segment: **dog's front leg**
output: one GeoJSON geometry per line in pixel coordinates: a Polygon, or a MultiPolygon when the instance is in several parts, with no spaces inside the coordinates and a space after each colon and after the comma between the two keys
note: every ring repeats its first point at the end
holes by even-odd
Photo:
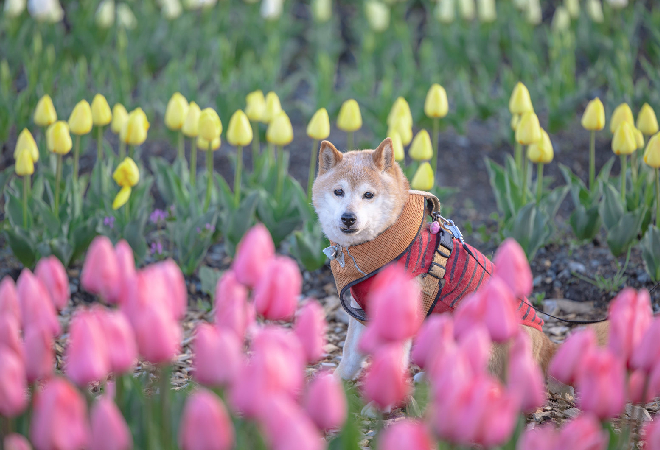
{"type": "Polygon", "coordinates": [[[363,332],[366,327],[362,324],[352,317],[350,317],[347,333],[343,349],[342,359],[334,373],[338,376],[345,380],[352,380],[360,369],[365,356],[359,352],[358,347],[359,341],[363,332]]]}

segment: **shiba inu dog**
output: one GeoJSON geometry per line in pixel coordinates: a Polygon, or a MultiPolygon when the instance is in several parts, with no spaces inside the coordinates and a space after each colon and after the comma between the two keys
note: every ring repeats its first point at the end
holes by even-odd
{"type": "MultiPolygon", "coordinates": [[[[335,373],[343,379],[353,379],[361,367],[364,357],[358,350],[358,343],[365,328],[366,310],[364,299],[372,277],[384,266],[395,260],[405,261],[406,269],[421,280],[426,312],[450,312],[463,297],[479,287],[481,281],[487,279],[493,264],[475,249],[458,242],[454,233],[444,232],[433,234],[426,222],[426,215],[439,215],[439,203],[431,194],[410,190],[408,181],[394,158],[391,141],[388,137],[374,150],[340,152],[328,141],[322,141],[319,153],[318,175],[313,185],[313,203],[323,231],[334,246],[324,251],[329,255],[342,306],[351,315],[341,361],[335,373]],[[454,266],[461,266],[462,270],[448,270],[454,266]]],[[[542,321],[528,303],[523,302],[519,308],[521,325],[531,338],[534,358],[545,372],[557,346],[541,330],[542,321]]],[[[508,350],[502,345],[494,345],[491,356],[490,370],[495,375],[502,376],[508,350]]],[[[598,330],[599,341],[606,332],[606,324],[598,330]]]]}

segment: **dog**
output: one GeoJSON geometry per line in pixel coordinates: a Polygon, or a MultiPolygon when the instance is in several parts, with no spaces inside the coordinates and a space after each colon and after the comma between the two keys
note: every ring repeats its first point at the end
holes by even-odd
{"type": "MultiPolygon", "coordinates": [[[[313,186],[312,199],[322,230],[334,246],[323,251],[329,256],[341,303],[350,316],[342,359],[334,374],[345,380],[353,380],[361,368],[365,356],[358,351],[358,344],[365,327],[367,306],[363,302],[372,276],[391,261],[405,257],[407,270],[420,280],[427,312],[450,312],[460,299],[480,286],[474,280],[488,278],[482,273],[493,267],[491,262],[477,251],[459,241],[460,232],[444,230],[436,235],[429,233],[426,215],[439,215],[440,204],[432,194],[411,190],[408,181],[394,157],[391,139],[387,138],[374,150],[340,152],[329,141],[322,141],[319,152],[318,174],[313,186]],[[447,263],[452,256],[456,258],[465,258],[464,263],[476,276],[469,282],[464,278],[458,281],[466,286],[453,294],[445,293],[446,281],[453,282],[447,263]],[[410,248],[420,249],[412,257],[410,248]],[[434,252],[420,251],[430,247],[434,252]]],[[[535,360],[546,374],[549,363],[557,347],[542,331],[543,322],[529,304],[525,302],[521,313],[521,327],[529,335],[535,360]]],[[[506,345],[494,344],[488,368],[493,375],[503,378],[508,352],[506,345]]],[[[604,345],[607,334],[607,322],[594,327],[600,344],[604,345]]],[[[407,342],[404,364],[407,368],[411,342],[407,342]]]]}

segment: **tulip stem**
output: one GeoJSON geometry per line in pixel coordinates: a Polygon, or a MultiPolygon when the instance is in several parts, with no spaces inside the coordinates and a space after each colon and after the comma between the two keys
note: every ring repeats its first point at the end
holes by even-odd
{"type": "Polygon", "coordinates": [[[252,151],[253,163],[252,161],[253,167],[253,171],[256,164],[256,161],[259,154],[260,149],[259,132],[259,123],[255,120],[252,124],[253,132],[252,151]]]}
{"type": "Polygon", "coordinates": [[[28,202],[28,194],[30,175],[26,175],[22,178],[24,178],[23,197],[23,223],[25,228],[27,228],[27,217],[28,208],[27,204],[28,202]]]}
{"type": "Polygon", "coordinates": [[[637,164],[637,155],[638,151],[637,149],[632,152],[631,157],[631,170],[633,189],[635,185],[637,180],[638,175],[637,164]]]}
{"type": "Polygon", "coordinates": [[[353,133],[352,131],[348,131],[347,134],[347,146],[346,151],[348,151],[353,150],[354,144],[354,138],[353,133]]]}
{"type": "Polygon", "coordinates": [[[624,208],[624,212],[627,211],[626,200],[626,185],[627,159],[627,155],[623,154],[621,156],[621,197],[623,204],[624,208]]]}
{"type": "Polygon", "coordinates": [[[655,171],[655,178],[656,200],[656,227],[660,227],[660,178],[659,180],[660,175],[659,170],[656,166],[655,171]]]}
{"type": "Polygon", "coordinates": [[[537,166],[537,205],[540,204],[543,188],[543,163],[538,163],[537,166]]]}
{"type": "Polygon", "coordinates": [[[206,160],[207,170],[207,181],[206,196],[204,206],[204,212],[208,211],[210,205],[213,186],[213,158],[212,141],[211,141],[207,150],[206,160]]]}
{"type": "Polygon", "coordinates": [[[589,190],[593,190],[594,185],[595,181],[595,130],[591,130],[590,135],[590,157],[589,180],[589,190]]]}
{"type": "Polygon", "coordinates": [[[523,177],[522,184],[522,205],[526,205],[527,186],[528,176],[527,172],[528,166],[527,158],[525,158],[524,153],[525,152],[520,152],[523,153],[522,158],[522,179],[523,177]]]}
{"type": "Polygon", "coordinates": [[[433,119],[433,146],[432,144],[433,152],[433,170],[434,176],[437,176],[437,169],[439,149],[439,118],[435,117],[433,119]]]}
{"type": "Polygon", "coordinates": [[[100,164],[103,158],[102,159],[102,154],[103,150],[102,149],[102,144],[103,128],[104,127],[101,126],[97,127],[97,163],[99,163],[100,164]]]}
{"type": "Polygon", "coordinates": [[[191,150],[190,173],[190,184],[194,187],[196,183],[196,176],[197,154],[197,150],[194,136],[191,140],[191,150]]]}
{"type": "Polygon", "coordinates": [[[317,150],[318,140],[315,139],[312,146],[311,151],[311,156],[309,173],[308,180],[307,192],[308,202],[311,202],[312,196],[312,188],[314,180],[315,174],[316,164],[317,150]]]}
{"type": "Polygon", "coordinates": [[[171,440],[170,429],[172,425],[171,422],[169,397],[170,389],[170,377],[171,369],[169,365],[163,366],[160,371],[160,389],[161,411],[161,448],[171,448],[171,440]]]}
{"type": "Polygon", "coordinates": [[[178,141],[177,145],[178,149],[178,156],[181,161],[185,160],[185,156],[184,152],[185,146],[184,136],[182,132],[180,130],[178,133],[178,141]]]}
{"type": "Polygon", "coordinates": [[[276,200],[279,201],[282,194],[285,175],[284,172],[284,161],[283,146],[279,145],[281,146],[277,146],[277,175],[276,196],[276,200]]]}
{"type": "Polygon", "coordinates": [[[74,166],[73,170],[74,170],[73,176],[74,188],[77,189],[78,181],[79,159],[81,143],[81,135],[76,135],[74,150],[74,166]]]}
{"type": "Polygon", "coordinates": [[[59,216],[59,207],[60,187],[62,171],[62,154],[57,154],[56,172],[55,191],[54,208],[54,212],[58,218],[59,216]]]}
{"type": "Polygon", "coordinates": [[[125,397],[124,390],[124,375],[116,375],[115,380],[115,402],[122,415],[124,415],[124,395],[125,397]]]}
{"type": "Polygon", "coordinates": [[[273,147],[273,144],[269,142],[268,144],[268,148],[267,149],[271,165],[273,163],[275,159],[275,155],[273,147]]]}
{"type": "Polygon", "coordinates": [[[515,160],[516,168],[517,166],[519,172],[522,172],[522,148],[521,144],[516,141],[515,148],[515,160]]]}
{"type": "Polygon", "coordinates": [[[129,145],[129,158],[133,159],[134,161],[134,156],[135,146],[133,145],[129,145]]]}
{"type": "Polygon", "coordinates": [[[120,141],[119,156],[119,160],[120,164],[125,158],[126,154],[126,143],[122,140],[120,141]]]}

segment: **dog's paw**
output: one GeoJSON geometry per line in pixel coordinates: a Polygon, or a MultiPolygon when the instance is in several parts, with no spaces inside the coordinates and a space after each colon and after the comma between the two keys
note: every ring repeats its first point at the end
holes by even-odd
{"type": "MultiPolygon", "coordinates": [[[[379,417],[379,410],[374,402],[370,402],[363,407],[360,414],[364,417],[375,419],[379,417]]],[[[387,408],[381,412],[388,415],[391,411],[391,407],[387,407],[387,408]]]]}

